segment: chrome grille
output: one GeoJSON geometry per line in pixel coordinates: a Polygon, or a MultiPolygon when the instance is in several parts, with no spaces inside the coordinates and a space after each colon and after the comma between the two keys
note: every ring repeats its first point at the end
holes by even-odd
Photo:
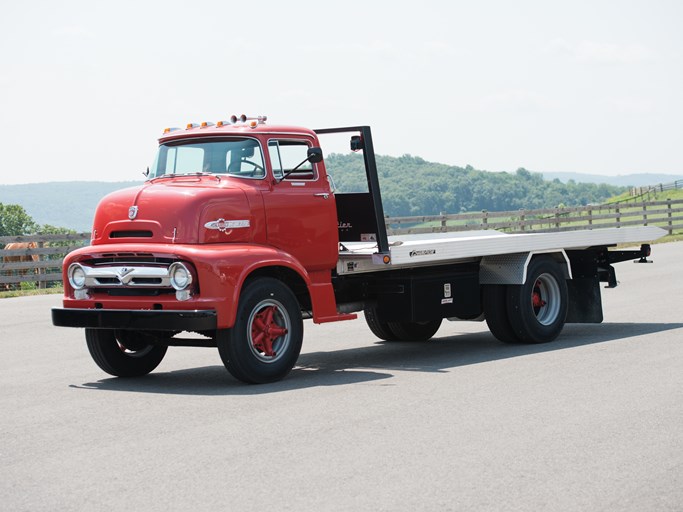
{"type": "Polygon", "coordinates": [[[115,266],[99,266],[93,267],[85,265],[81,265],[85,272],[86,277],[85,284],[85,288],[105,288],[118,287],[141,288],[166,288],[171,289],[170,276],[168,272],[168,267],[119,265],[115,266]]]}

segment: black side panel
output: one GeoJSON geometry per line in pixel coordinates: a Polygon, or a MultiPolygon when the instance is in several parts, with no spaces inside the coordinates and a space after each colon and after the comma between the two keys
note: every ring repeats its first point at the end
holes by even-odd
{"type": "Polygon", "coordinates": [[[337,193],[335,196],[339,229],[339,242],[370,241],[377,241],[377,225],[375,220],[372,197],[369,193],[337,193]]]}
{"type": "Polygon", "coordinates": [[[420,322],[450,317],[467,318],[476,318],[481,312],[480,288],[478,280],[478,273],[464,273],[439,276],[420,277],[414,276],[409,277],[383,280],[384,290],[391,293],[381,293],[377,295],[377,312],[386,321],[405,321],[420,322]]]}

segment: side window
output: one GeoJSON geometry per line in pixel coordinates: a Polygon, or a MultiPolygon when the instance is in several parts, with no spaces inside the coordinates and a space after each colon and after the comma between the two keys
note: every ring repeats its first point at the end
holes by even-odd
{"type": "Polygon", "coordinates": [[[282,140],[277,141],[271,140],[268,145],[271,162],[273,169],[274,176],[279,179],[284,175],[288,173],[286,180],[315,180],[317,176],[315,167],[309,162],[305,162],[293,172],[290,172],[307,158],[307,152],[310,146],[304,141],[282,140]]]}
{"type": "Polygon", "coordinates": [[[280,157],[279,146],[278,141],[274,141],[270,140],[268,144],[268,148],[274,177],[277,179],[281,179],[283,175],[281,158],[280,157]]]}

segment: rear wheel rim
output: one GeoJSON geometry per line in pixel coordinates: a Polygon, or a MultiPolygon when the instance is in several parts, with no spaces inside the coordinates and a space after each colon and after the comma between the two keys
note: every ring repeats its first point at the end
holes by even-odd
{"type": "Polygon", "coordinates": [[[283,357],[286,353],[291,341],[291,323],[285,307],[275,299],[267,299],[258,303],[252,310],[247,325],[247,335],[251,351],[255,358],[264,363],[274,363],[283,357]]]}
{"type": "Polygon", "coordinates": [[[531,292],[531,307],[538,322],[546,327],[556,322],[559,316],[561,304],[561,294],[559,285],[556,279],[550,273],[544,273],[537,277],[531,292]]]}

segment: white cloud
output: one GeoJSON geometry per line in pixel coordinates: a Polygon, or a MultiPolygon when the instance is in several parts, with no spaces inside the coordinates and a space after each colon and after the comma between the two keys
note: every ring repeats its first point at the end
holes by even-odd
{"type": "Polygon", "coordinates": [[[523,112],[538,111],[545,111],[556,107],[555,103],[550,99],[534,91],[523,89],[510,89],[497,92],[483,97],[481,101],[481,106],[488,110],[492,110],[497,111],[502,110],[525,111],[523,112]]]}
{"type": "Polygon", "coordinates": [[[617,112],[627,114],[633,114],[642,115],[651,114],[655,108],[652,100],[648,98],[635,97],[631,96],[617,96],[609,99],[607,104],[610,106],[617,112]]]}
{"type": "Polygon", "coordinates": [[[554,39],[549,45],[548,51],[552,54],[559,55],[563,55],[578,62],[605,64],[632,64],[645,62],[653,60],[655,56],[648,48],[640,44],[620,44],[604,42],[590,41],[570,42],[563,39],[554,39]]]}
{"type": "Polygon", "coordinates": [[[50,32],[52,36],[63,38],[86,39],[90,39],[95,37],[95,33],[85,27],[76,25],[64,25],[53,28],[50,32]]]}

